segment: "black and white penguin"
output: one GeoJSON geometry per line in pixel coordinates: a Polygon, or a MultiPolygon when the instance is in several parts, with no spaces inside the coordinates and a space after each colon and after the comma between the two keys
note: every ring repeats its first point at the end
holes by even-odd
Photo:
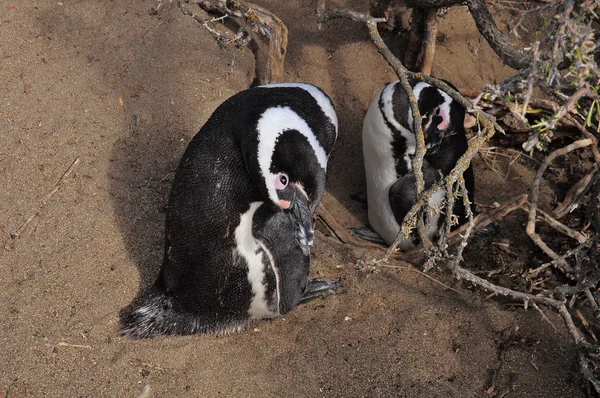
{"type": "MultiPolygon", "coordinates": [[[[412,129],[413,119],[409,103],[409,98],[400,81],[395,81],[387,85],[370,105],[364,121],[362,138],[367,187],[368,218],[371,227],[389,246],[394,241],[404,218],[416,200],[415,176],[412,170],[412,159],[416,150],[416,138],[412,129]]],[[[464,126],[465,109],[444,92],[426,83],[415,81],[410,82],[422,116],[427,150],[422,167],[426,189],[449,174],[468,147],[464,126]]],[[[429,238],[434,239],[445,218],[439,211],[429,211],[426,223],[426,227],[429,238]]],[[[471,166],[463,173],[470,200],[474,204],[474,178],[473,171],[471,166]]],[[[437,210],[442,208],[445,194],[443,190],[438,190],[429,201],[430,208],[437,210]]],[[[466,221],[466,214],[462,199],[456,199],[454,213],[458,216],[460,224],[466,221]]],[[[400,243],[400,249],[411,249],[419,243],[414,236],[400,243]]],[[[357,235],[370,240],[373,236],[359,229],[357,235]]]]}
{"type": "Polygon", "coordinates": [[[310,252],[313,242],[312,217],[323,195],[328,157],[337,138],[337,118],[331,99],[317,87],[302,83],[286,83],[255,87],[234,95],[219,106],[188,146],[177,168],[166,214],[166,230],[164,260],[157,280],[152,288],[121,313],[121,321],[124,334],[133,338],[201,333],[227,333],[241,330],[254,321],[287,313],[302,301],[334,290],[340,284],[320,279],[309,280],[310,252]]]}

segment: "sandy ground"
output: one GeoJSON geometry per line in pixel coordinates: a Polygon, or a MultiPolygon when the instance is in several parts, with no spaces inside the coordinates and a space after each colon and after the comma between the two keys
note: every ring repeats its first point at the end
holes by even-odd
{"type": "MultiPolygon", "coordinates": [[[[248,86],[253,78],[253,57],[249,51],[239,57],[236,69],[229,75],[230,50],[220,50],[206,30],[171,4],[153,16],[154,0],[96,1],[0,0],[0,243],[0,397],[86,396],[135,397],[149,384],[156,397],[264,396],[307,397],[483,397],[495,378],[495,395],[508,391],[507,397],[583,397],[573,348],[558,316],[545,311],[557,331],[536,312],[500,304],[439,272],[433,275],[461,291],[460,295],[405,269],[384,268],[373,272],[359,268],[359,262],[379,254],[350,248],[317,231],[314,274],[340,280],[345,286],[338,295],[307,303],[284,317],[259,323],[251,330],[226,337],[198,336],[132,341],[119,336],[118,314],[157,274],[162,254],[164,209],[175,167],[188,141],[223,100],[248,86]],[[50,197],[60,178],[78,158],[78,163],[50,197]],[[35,213],[18,238],[10,237],[35,213]],[[517,326],[518,330],[508,342],[504,336],[517,326]]],[[[314,1],[261,1],[256,2],[271,9],[285,21],[290,31],[285,80],[316,83],[332,96],[341,122],[340,137],[331,158],[325,204],[344,225],[360,225],[366,221],[365,209],[348,196],[364,188],[360,134],[362,119],[373,96],[395,76],[370,43],[363,26],[334,20],[319,31],[314,21],[314,1]]],[[[509,74],[478,34],[467,12],[459,6],[451,10],[439,27],[447,37],[436,53],[435,74],[471,90],[509,74]]],[[[516,179],[503,179],[478,164],[478,203],[499,202],[526,188],[533,176],[526,168],[516,169],[516,179]]],[[[332,1],[364,11],[366,1],[332,1]]],[[[477,256],[471,256],[469,268],[491,268],[477,256]]],[[[509,224],[522,229],[522,221],[515,217],[509,224]]],[[[503,236],[518,239],[508,229],[503,236]]]]}

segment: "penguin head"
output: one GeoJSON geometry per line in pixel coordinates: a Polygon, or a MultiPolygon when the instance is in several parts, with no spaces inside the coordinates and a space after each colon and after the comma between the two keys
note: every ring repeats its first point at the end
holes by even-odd
{"type": "Polygon", "coordinates": [[[307,137],[297,130],[292,129],[282,132],[277,138],[271,158],[269,170],[264,176],[264,189],[263,193],[267,202],[271,202],[280,210],[286,212],[297,227],[297,237],[301,244],[306,247],[312,246],[314,234],[312,227],[312,217],[324,193],[325,177],[325,169],[321,165],[314,147],[307,137]]]}
{"type": "MultiPolygon", "coordinates": [[[[464,125],[465,109],[444,92],[429,85],[421,90],[418,100],[419,108],[420,112],[423,117],[423,129],[429,154],[435,154],[440,148],[444,139],[459,134],[465,134],[464,125]]],[[[450,83],[446,82],[448,84],[454,88],[450,83]]]]}
{"type": "Polygon", "coordinates": [[[325,168],[321,166],[314,149],[308,139],[296,130],[289,130],[282,133],[278,138],[271,159],[270,174],[271,181],[267,180],[267,185],[272,185],[274,189],[267,189],[269,197],[280,209],[287,210],[298,200],[306,202],[311,212],[315,211],[324,191],[325,179],[325,168]]]}
{"type": "Polygon", "coordinates": [[[251,159],[255,153],[258,167],[248,167],[264,201],[273,205],[277,210],[286,212],[299,226],[300,234],[308,245],[312,244],[312,217],[324,193],[326,169],[329,154],[335,140],[336,128],[332,123],[316,123],[312,120],[308,122],[289,107],[279,106],[270,108],[263,112],[257,124],[258,138],[258,151],[250,154],[251,159]],[[332,136],[331,143],[324,143],[323,136],[332,136]]]}

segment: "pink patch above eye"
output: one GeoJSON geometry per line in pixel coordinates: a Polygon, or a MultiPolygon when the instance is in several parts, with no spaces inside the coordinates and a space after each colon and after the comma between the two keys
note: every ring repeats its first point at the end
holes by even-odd
{"type": "Polygon", "coordinates": [[[439,115],[442,119],[442,122],[437,126],[439,130],[440,129],[443,130],[447,128],[449,123],[448,122],[448,116],[444,110],[440,108],[439,110],[438,117],[439,115]]]}

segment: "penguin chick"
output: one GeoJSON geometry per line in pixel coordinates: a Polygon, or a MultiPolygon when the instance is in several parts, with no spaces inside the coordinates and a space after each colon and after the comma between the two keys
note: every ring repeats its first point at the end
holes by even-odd
{"type": "MultiPolygon", "coordinates": [[[[416,201],[415,175],[412,170],[412,159],[416,150],[416,137],[412,129],[413,119],[408,96],[399,80],[387,85],[372,102],[365,117],[362,137],[367,187],[368,217],[370,225],[388,245],[392,244],[406,215],[416,201]]],[[[464,127],[465,109],[445,93],[426,83],[414,80],[410,83],[418,103],[419,110],[423,118],[423,128],[427,148],[422,168],[426,190],[451,173],[459,158],[467,151],[468,145],[464,127]]],[[[426,227],[429,238],[434,239],[445,218],[440,212],[444,202],[444,190],[438,190],[429,201],[430,210],[426,213],[426,227]]],[[[463,174],[471,203],[474,203],[474,178],[473,171],[470,166],[463,174]]],[[[466,212],[461,198],[455,201],[454,213],[459,217],[459,224],[466,221],[466,212]]],[[[415,236],[400,243],[399,248],[406,250],[414,247],[419,243],[415,236]]],[[[354,229],[356,235],[370,240],[371,234],[354,229]]]]}
{"type": "Polygon", "coordinates": [[[326,94],[314,85],[299,83],[260,86],[238,93],[219,106],[188,146],[177,168],[166,214],[165,244],[163,264],[157,280],[151,288],[121,313],[122,333],[132,338],[201,333],[226,333],[241,330],[254,321],[287,313],[300,302],[335,290],[340,285],[336,282],[317,279],[309,280],[310,252],[313,242],[312,217],[324,193],[327,160],[337,137],[337,118],[332,102],[326,94]]]}

